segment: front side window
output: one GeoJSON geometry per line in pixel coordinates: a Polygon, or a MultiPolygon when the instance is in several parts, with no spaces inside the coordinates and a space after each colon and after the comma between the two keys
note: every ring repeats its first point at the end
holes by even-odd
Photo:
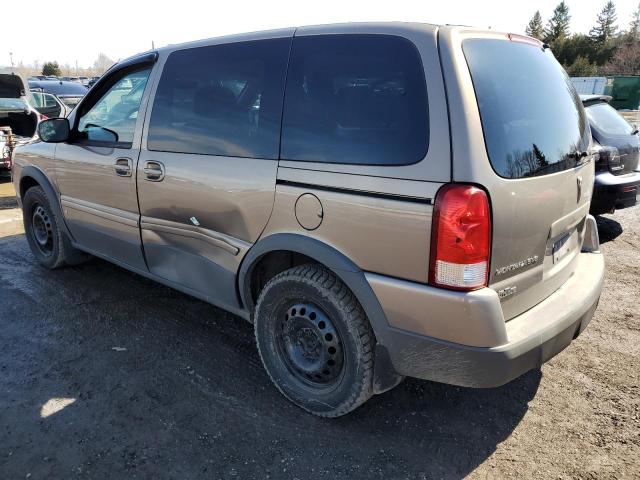
{"type": "Polygon", "coordinates": [[[598,131],[606,135],[623,136],[632,134],[635,129],[612,107],[606,103],[596,103],[586,108],[586,112],[592,127],[598,131]]]}
{"type": "Polygon", "coordinates": [[[332,163],[376,165],[405,165],[419,162],[426,155],[429,133],[427,95],[423,66],[418,52],[414,45],[401,37],[386,35],[320,35],[295,37],[287,80],[283,121],[281,159],[332,163]]]}
{"type": "Polygon", "coordinates": [[[130,147],[133,139],[136,122],[143,92],[150,73],[150,68],[128,73],[116,81],[88,111],[80,117],[77,128],[79,139],[84,141],[115,144],[125,147],[130,147]]]}
{"type": "Polygon", "coordinates": [[[281,111],[288,54],[291,40],[283,38],[200,47],[173,52],[167,59],[156,93],[150,120],[147,149],[155,151],[272,159],[278,159],[281,111]]]}

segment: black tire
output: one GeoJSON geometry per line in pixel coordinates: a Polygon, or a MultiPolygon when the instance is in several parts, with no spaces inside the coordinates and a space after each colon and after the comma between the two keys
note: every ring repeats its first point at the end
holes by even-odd
{"type": "Polygon", "coordinates": [[[67,236],[59,227],[59,221],[44,190],[37,185],[27,190],[22,200],[23,220],[26,235],[31,251],[40,264],[51,270],[66,265],[75,265],[87,260],[90,256],[73,247],[67,236]]]}
{"type": "Polygon", "coordinates": [[[373,393],[373,376],[375,336],[361,306],[346,285],[329,270],[319,265],[309,264],[292,268],[279,274],[269,281],[260,293],[255,312],[255,332],[259,353],[264,366],[272,381],[282,394],[298,406],[311,413],[323,417],[337,417],[351,412],[371,397],[373,393]]]}

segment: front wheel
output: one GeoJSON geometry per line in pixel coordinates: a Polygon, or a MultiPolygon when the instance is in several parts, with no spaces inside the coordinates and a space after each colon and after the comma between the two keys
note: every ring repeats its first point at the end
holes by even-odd
{"type": "Polygon", "coordinates": [[[294,403],[309,412],[322,417],[337,417],[353,411],[370,397],[373,391],[373,353],[375,337],[362,308],[346,285],[329,270],[321,266],[312,264],[295,267],[279,274],[269,281],[261,292],[256,306],[255,331],[259,352],[265,368],[271,379],[282,394],[294,403]]]}
{"type": "Polygon", "coordinates": [[[77,264],[87,259],[88,255],[74,248],[66,236],[61,230],[48,198],[43,189],[38,186],[28,189],[22,201],[23,205],[23,219],[26,236],[31,250],[36,259],[44,266],[51,269],[57,268],[66,264],[77,264]]]}

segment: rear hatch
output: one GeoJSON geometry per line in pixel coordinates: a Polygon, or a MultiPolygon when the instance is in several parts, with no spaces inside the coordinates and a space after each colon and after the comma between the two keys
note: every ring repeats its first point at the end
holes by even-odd
{"type": "Polygon", "coordinates": [[[38,122],[38,115],[31,107],[27,101],[26,93],[26,84],[20,76],[10,73],[0,73],[0,127],[9,127],[16,138],[16,142],[26,139],[30,139],[35,135],[38,122]]]}
{"type": "Polygon", "coordinates": [[[25,86],[23,81],[21,77],[12,73],[0,73],[0,98],[6,98],[4,99],[13,98],[17,98],[24,97],[26,94],[25,86]]]}
{"type": "MultiPolygon", "coordinates": [[[[492,33],[485,35],[472,35],[460,41],[475,95],[465,92],[465,101],[478,111],[484,146],[479,139],[466,172],[457,167],[458,158],[454,156],[454,180],[476,182],[488,191],[491,203],[493,232],[489,286],[497,291],[507,320],[531,308],[557,290],[574,272],[582,244],[586,217],[588,213],[593,186],[594,166],[590,152],[590,130],[581,101],[570,80],[549,49],[534,39],[513,35],[492,33]]],[[[467,119],[476,113],[469,109],[467,119]]]]}

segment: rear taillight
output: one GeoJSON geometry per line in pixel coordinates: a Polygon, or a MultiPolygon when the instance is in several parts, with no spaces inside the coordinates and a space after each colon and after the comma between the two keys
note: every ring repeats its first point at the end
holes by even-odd
{"type": "Polygon", "coordinates": [[[484,190],[471,185],[457,184],[449,184],[441,188],[436,195],[432,226],[429,283],[434,286],[457,290],[472,290],[487,286],[491,245],[491,217],[488,197],[484,190]]]}
{"type": "Polygon", "coordinates": [[[611,172],[615,172],[623,170],[624,166],[622,165],[620,155],[618,149],[614,147],[604,146],[599,149],[598,154],[598,162],[602,165],[607,167],[611,172]]]}

